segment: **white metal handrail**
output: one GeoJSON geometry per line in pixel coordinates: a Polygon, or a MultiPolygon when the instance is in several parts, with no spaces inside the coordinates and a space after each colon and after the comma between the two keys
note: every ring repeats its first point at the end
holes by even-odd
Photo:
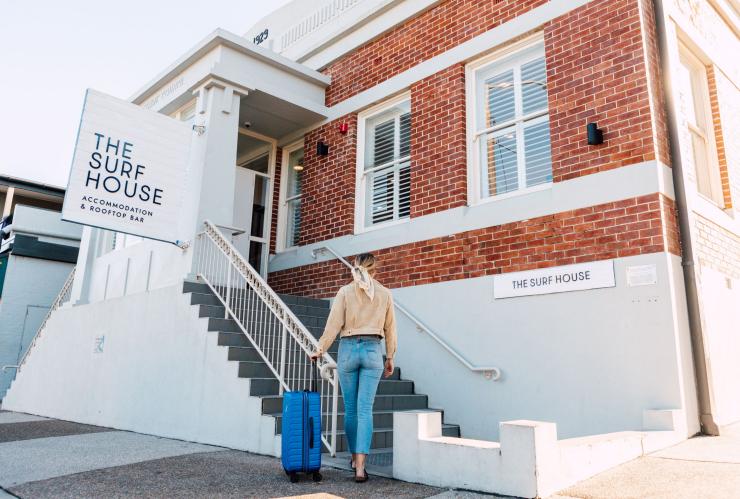
{"type": "Polygon", "coordinates": [[[234,320],[277,380],[280,394],[286,391],[299,391],[310,387],[314,368],[318,367],[320,375],[315,375],[316,387],[321,396],[322,442],[332,455],[336,455],[337,439],[337,422],[339,385],[335,360],[326,352],[313,364],[308,355],[318,350],[318,341],[253,267],[213,223],[205,221],[203,231],[195,236],[194,270],[198,279],[207,284],[225,307],[226,317],[234,320]]]}
{"type": "MultiPolygon", "coordinates": [[[[483,373],[486,378],[496,381],[500,379],[501,375],[501,371],[498,367],[488,366],[475,366],[466,359],[434,332],[394,299],[394,306],[415,324],[417,330],[425,332],[466,367],[471,371],[483,373]]],[[[320,252],[326,251],[330,253],[350,269],[354,268],[349,262],[329,246],[323,246],[312,250],[312,256],[315,260],[320,252]]]]}
{"type": "Polygon", "coordinates": [[[10,368],[16,368],[19,372],[31,351],[53,312],[57,310],[60,306],[69,301],[71,294],[72,286],[74,279],[76,267],[74,267],[65,281],[60,291],[49,310],[29,345],[17,365],[7,365],[2,367],[3,371],[10,368]]]}

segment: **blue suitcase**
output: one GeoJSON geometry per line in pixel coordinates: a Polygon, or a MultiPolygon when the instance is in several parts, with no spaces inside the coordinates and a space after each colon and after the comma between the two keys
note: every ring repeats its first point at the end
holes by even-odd
{"type": "Polygon", "coordinates": [[[298,472],[311,473],[314,481],[320,481],[322,477],[319,471],[321,466],[321,429],[320,396],[317,391],[304,390],[285,392],[283,396],[282,425],[282,454],[281,458],[283,467],[293,483],[298,481],[298,472]]]}

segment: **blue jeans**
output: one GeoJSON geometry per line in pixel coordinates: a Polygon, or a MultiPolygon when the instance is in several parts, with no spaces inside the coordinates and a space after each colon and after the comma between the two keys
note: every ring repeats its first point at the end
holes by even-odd
{"type": "Polygon", "coordinates": [[[340,340],[337,365],[339,380],[344,400],[345,414],[344,426],[350,452],[368,454],[371,443],[373,431],[373,421],[372,408],[378,384],[384,369],[380,340],[369,338],[353,338],[349,337],[340,340]]]}

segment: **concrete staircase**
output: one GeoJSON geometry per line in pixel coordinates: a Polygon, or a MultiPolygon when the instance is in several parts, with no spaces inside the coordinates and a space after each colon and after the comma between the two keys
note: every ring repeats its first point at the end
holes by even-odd
{"type": "MultiPolygon", "coordinates": [[[[228,348],[228,361],[239,362],[238,377],[250,378],[250,395],[262,398],[262,414],[274,417],[276,434],[280,434],[281,426],[282,398],[279,394],[279,384],[268,367],[232,319],[224,319],[225,309],[205,283],[184,282],[183,292],[190,294],[190,304],[199,307],[199,316],[209,318],[208,331],[218,335],[218,344],[228,348]]],[[[381,379],[373,408],[374,428],[369,464],[385,467],[389,466],[392,454],[393,436],[393,412],[428,408],[428,399],[426,395],[415,393],[414,381],[402,379],[400,370],[397,366],[391,377],[381,379]]],[[[321,336],[329,313],[329,301],[289,295],[280,295],[282,299],[315,337],[321,336]]],[[[344,459],[348,449],[344,430],[344,405],[340,396],[339,403],[337,457],[344,459]]],[[[445,436],[460,437],[460,429],[458,425],[444,424],[442,430],[445,436]]],[[[339,340],[330,347],[329,353],[336,359],[339,340]]]]}

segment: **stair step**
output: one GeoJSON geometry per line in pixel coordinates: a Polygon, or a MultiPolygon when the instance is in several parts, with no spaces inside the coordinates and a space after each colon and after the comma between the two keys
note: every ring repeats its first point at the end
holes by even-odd
{"type": "MultiPolygon", "coordinates": [[[[273,316],[259,310],[257,311],[247,311],[243,314],[248,316],[249,320],[244,321],[246,326],[253,326],[257,328],[271,327],[279,331],[279,321],[273,316]]],[[[297,317],[301,322],[314,336],[316,332],[322,334],[326,322],[326,318],[313,316],[299,315],[297,317]]],[[[225,318],[225,307],[219,304],[197,304],[199,307],[199,317],[225,318]]],[[[239,315],[239,311],[234,311],[239,315]]],[[[214,300],[217,297],[213,296],[214,300]]]]}
{"type": "Polygon", "coordinates": [[[206,305],[220,305],[221,303],[218,297],[212,294],[193,292],[190,293],[191,297],[191,305],[205,304],[206,305]]]}
{"type": "Polygon", "coordinates": [[[300,317],[304,316],[308,316],[321,318],[326,319],[330,312],[330,308],[319,307],[304,305],[287,305],[295,315],[300,317]]]}
{"type": "Polygon", "coordinates": [[[283,294],[279,294],[279,296],[283,302],[290,306],[295,305],[305,305],[315,307],[329,309],[329,301],[322,299],[299,296],[295,295],[283,294]]]}
{"type": "Polygon", "coordinates": [[[189,281],[184,281],[183,286],[183,293],[192,293],[209,294],[213,295],[213,293],[207,284],[199,282],[189,281]]]}
{"type": "MultiPolygon", "coordinates": [[[[410,394],[406,395],[377,395],[374,402],[373,410],[403,410],[424,409],[428,409],[428,399],[427,395],[419,394],[410,394]]],[[[262,396],[262,413],[268,415],[274,415],[282,412],[282,397],[277,395],[262,396]]],[[[338,398],[338,410],[343,411],[345,406],[341,397],[338,398]]],[[[330,397],[324,397],[326,405],[331,402],[330,397]]]]}
{"type": "Polygon", "coordinates": [[[218,331],[218,345],[221,346],[249,347],[251,344],[247,338],[242,332],[224,331],[218,331]]]}
{"type": "MultiPolygon", "coordinates": [[[[413,381],[403,380],[384,380],[380,381],[377,391],[377,395],[397,395],[414,394],[414,386],[413,381]]],[[[269,377],[261,378],[253,378],[250,379],[250,395],[256,396],[271,395],[278,395],[279,391],[280,385],[277,379],[269,377]]]]}
{"type": "MultiPolygon", "coordinates": [[[[381,428],[385,427],[392,428],[393,424],[393,414],[398,411],[387,410],[385,411],[373,411],[373,423],[374,427],[381,428]]],[[[282,434],[282,414],[274,415],[276,422],[276,434],[282,434]]],[[[344,426],[345,413],[342,412],[337,414],[337,428],[343,430],[344,426]]],[[[322,420],[326,422],[325,418],[330,417],[330,414],[322,414],[322,420]]]]}
{"type": "MultiPolygon", "coordinates": [[[[242,378],[270,378],[274,377],[273,372],[263,360],[249,360],[247,361],[239,361],[238,376],[242,378]]],[[[305,363],[286,363],[286,372],[291,373],[291,367],[297,365],[299,369],[304,369],[307,375],[309,374],[305,363]]],[[[399,373],[393,372],[390,378],[383,378],[380,382],[389,381],[403,381],[395,377],[400,377],[400,370],[399,373]]],[[[407,385],[398,385],[396,389],[402,389],[407,385]]],[[[407,383],[413,383],[410,381],[404,381],[407,383]]],[[[308,385],[309,381],[307,378],[306,382],[308,385]]],[[[412,389],[413,391],[413,384],[411,384],[412,389]]]]}
{"type": "Polygon", "coordinates": [[[231,332],[242,332],[238,325],[234,320],[230,319],[219,318],[213,317],[208,317],[208,331],[231,332]]]}
{"type": "MultiPolygon", "coordinates": [[[[388,448],[393,446],[393,430],[391,426],[386,428],[374,428],[371,443],[371,449],[388,448]]],[[[442,424],[442,435],[445,436],[459,438],[460,434],[458,425],[442,424]]],[[[346,435],[343,431],[337,431],[337,439],[336,448],[337,452],[349,451],[348,447],[346,435]]],[[[321,452],[328,452],[327,448],[323,447],[321,452]]]]}
{"type": "MultiPolygon", "coordinates": [[[[229,348],[228,355],[228,360],[237,361],[257,361],[262,360],[262,358],[254,347],[250,346],[233,346],[229,348]]],[[[278,349],[266,349],[262,351],[270,358],[278,358],[278,349]]],[[[332,346],[328,352],[335,359],[338,352],[336,347],[332,346]]]]}

